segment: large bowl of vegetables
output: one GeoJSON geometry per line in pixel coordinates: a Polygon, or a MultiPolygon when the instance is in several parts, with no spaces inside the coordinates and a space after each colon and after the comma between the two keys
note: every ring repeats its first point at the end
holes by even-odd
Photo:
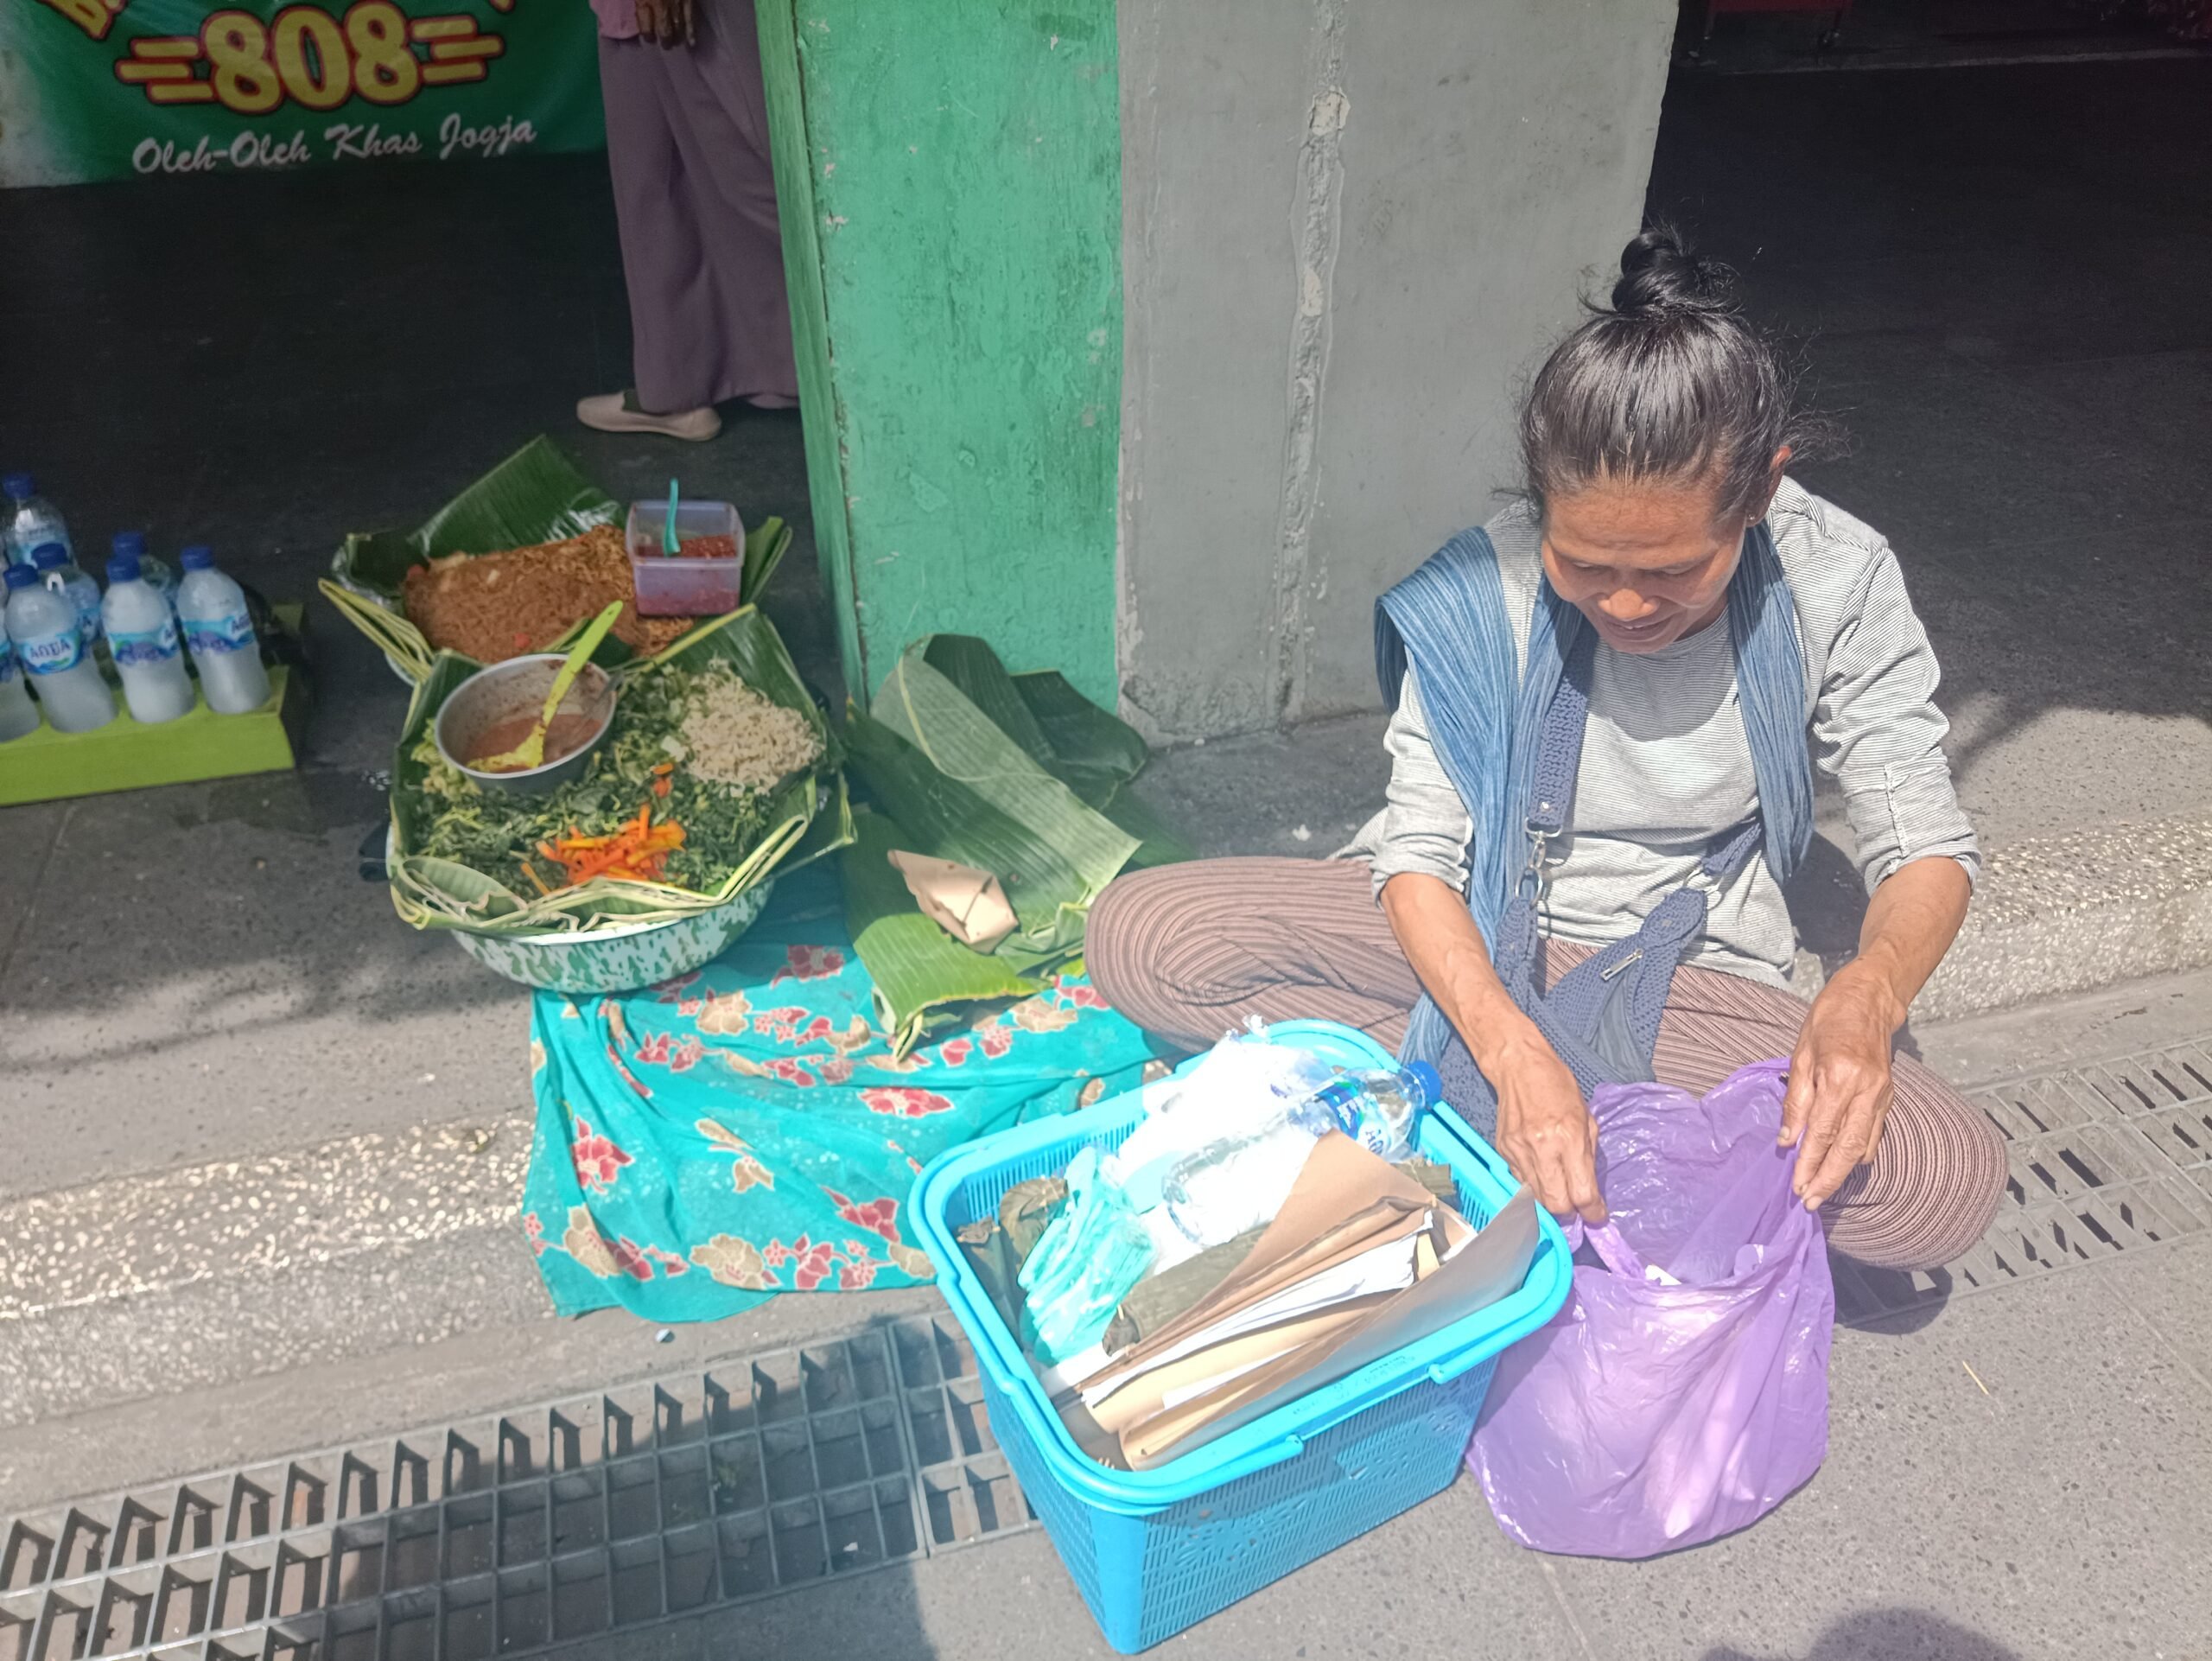
{"type": "Polygon", "coordinates": [[[439,709],[479,665],[454,653],[438,653],[414,697],[395,766],[389,871],[396,910],[413,926],[452,931],[473,955],[512,979],[578,992],[624,990],[695,968],[722,950],[759,915],[771,877],[849,842],[852,825],[835,739],[766,619],[751,608],[708,623],[652,659],[619,668],[615,718],[582,774],[540,796],[482,789],[440,754],[434,729],[439,709]]]}

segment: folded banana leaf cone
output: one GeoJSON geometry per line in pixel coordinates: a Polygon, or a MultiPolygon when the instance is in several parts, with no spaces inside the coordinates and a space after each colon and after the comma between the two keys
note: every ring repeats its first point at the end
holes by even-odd
{"type": "Polygon", "coordinates": [[[1033,996],[1080,959],[1089,907],[1122,869],[1188,860],[1194,855],[1128,788],[1149,758],[1135,730],[1086,699],[1057,671],[1010,675],[988,646],[975,637],[937,634],[907,648],[864,713],[850,707],[842,735],[847,760],[869,793],[842,863],[848,921],[861,959],[874,981],[880,1019],[902,1053],[968,1002],[1033,996]],[[924,913],[889,855],[897,850],[956,862],[995,876],[1014,915],[1014,926],[986,951],[967,945],[924,913]]]}
{"type": "MultiPolygon", "coordinates": [[[[694,845],[719,837],[733,869],[709,890],[679,883],[599,877],[539,893],[471,864],[426,852],[434,826],[454,801],[425,787],[437,773],[429,733],[444,700],[480,665],[454,652],[435,652],[412,699],[394,766],[389,876],[396,910],[414,927],[508,937],[582,932],[682,919],[726,905],[766,878],[832,852],[853,840],[853,818],[841,767],[842,745],[806,690],[775,629],[756,608],[747,608],[706,624],[652,658],[617,669],[616,732],[621,731],[626,707],[648,705],[656,694],[656,679],[676,669],[700,672],[725,661],[744,684],[772,703],[800,714],[820,742],[818,758],[759,799],[754,814],[692,824],[694,845]]],[[[521,799],[477,793],[472,799],[487,814],[521,799]]],[[[639,784],[630,787],[640,804],[649,802],[651,784],[639,784]]],[[[633,805],[626,794],[610,805],[626,814],[633,805]]]]}
{"type": "MultiPolygon", "coordinates": [[[[404,582],[409,569],[458,553],[477,556],[558,541],[623,519],[627,508],[580,474],[550,440],[540,435],[469,487],[410,532],[389,531],[348,535],[320,589],[336,608],[379,648],[400,673],[418,683],[429,674],[436,652],[404,611],[404,582]]],[[[781,519],[771,517],[747,532],[740,599],[753,603],[789,548],[793,533],[781,519]]],[[[636,659],[636,652],[611,635],[594,651],[593,661],[611,669],[636,659]]],[[[598,607],[586,606],[575,620],[579,627],[598,607]]],[[[556,649],[569,637],[536,648],[556,649]]]]}

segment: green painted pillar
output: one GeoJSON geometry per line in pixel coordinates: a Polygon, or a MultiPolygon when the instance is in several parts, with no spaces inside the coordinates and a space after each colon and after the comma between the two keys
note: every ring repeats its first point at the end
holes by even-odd
{"type": "Polygon", "coordinates": [[[817,544],[836,612],[849,690],[865,697],[912,638],[951,630],[987,638],[1014,671],[1057,666],[1105,708],[1116,706],[1116,525],[1122,335],[1120,147],[1115,0],[758,0],[817,544]]]}

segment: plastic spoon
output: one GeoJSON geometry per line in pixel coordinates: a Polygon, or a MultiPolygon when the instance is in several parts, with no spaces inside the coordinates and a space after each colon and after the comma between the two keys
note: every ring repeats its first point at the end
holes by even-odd
{"type": "Polygon", "coordinates": [[[678,497],[677,480],[671,477],[669,491],[668,509],[662,538],[662,557],[675,557],[681,551],[677,528],[678,497]]]}
{"type": "Polygon", "coordinates": [[[624,601],[611,601],[594,620],[574,645],[557,671],[538,718],[523,741],[513,749],[474,761],[471,765],[475,771],[492,773],[519,772],[532,769],[543,764],[548,729],[556,711],[587,661],[620,614],[624,601]]]}

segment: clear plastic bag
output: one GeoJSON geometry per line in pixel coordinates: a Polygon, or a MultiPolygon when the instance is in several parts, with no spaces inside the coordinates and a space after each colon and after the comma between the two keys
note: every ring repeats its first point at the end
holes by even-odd
{"type": "Polygon", "coordinates": [[[1211,1142],[1258,1130],[1294,1103],[1332,1081],[1338,1070],[1310,1051],[1268,1041],[1256,1018],[1247,1031],[1224,1036],[1195,1067],[1145,1087],[1146,1117],[1110,1158],[1107,1168],[1141,1212],[1160,1204],[1161,1181],[1173,1166],[1211,1142]]]}
{"type": "Polygon", "coordinates": [[[1152,1240],[1118,1185],[1103,1171],[1096,1149],[1086,1147],[1079,1152],[1065,1174],[1069,1191],[1065,1206],[1039,1238],[1019,1273],[1039,1355],[1056,1364],[1097,1343],[1119,1305],[1151,1265],[1154,1254],[1152,1240]]]}

